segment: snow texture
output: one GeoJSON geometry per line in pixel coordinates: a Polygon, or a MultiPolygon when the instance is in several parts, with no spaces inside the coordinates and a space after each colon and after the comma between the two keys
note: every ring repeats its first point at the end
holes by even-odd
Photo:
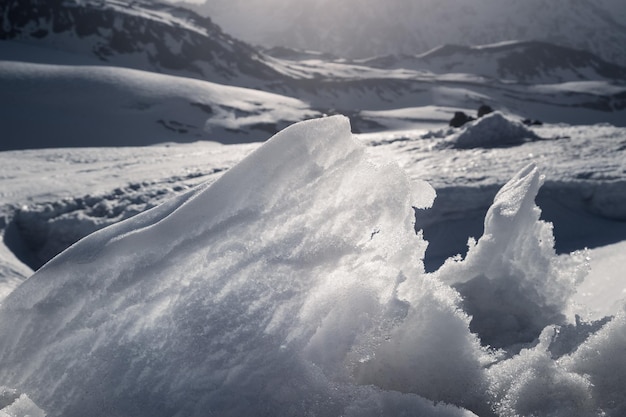
{"type": "Polygon", "coordinates": [[[544,180],[534,165],[526,166],[499,191],[486,217],[483,237],[473,242],[465,259],[450,259],[437,273],[424,273],[423,261],[427,243],[414,229],[414,207],[427,208],[433,203],[434,191],[426,182],[412,182],[395,164],[374,164],[363,147],[352,138],[347,118],[337,116],[295,124],[275,136],[212,183],[201,185],[138,215],[95,232],[53,259],[6,297],[0,306],[0,383],[5,386],[0,413],[23,409],[50,416],[113,416],[298,415],[543,416],[594,415],[618,417],[626,411],[621,389],[626,367],[621,354],[626,347],[624,314],[590,324],[567,322],[565,315],[576,286],[588,272],[585,254],[555,255],[551,225],[539,220],[540,211],[533,201],[544,180]]]}
{"type": "Polygon", "coordinates": [[[482,342],[497,348],[532,342],[546,325],[563,323],[565,318],[562,314],[575,291],[576,285],[584,279],[587,269],[583,258],[576,262],[576,255],[566,258],[556,258],[552,233],[552,225],[539,220],[540,212],[534,201],[543,180],[535,166],[530,165],[521,171],[499,191],[485,218],[484,233],[477,243],[470,240],[467,256],[463,261],[450,260],[435,273],[439,279],[457,287],[464,298],[468,313],[473,316],[471,329],[480,335],[482,342]]]}

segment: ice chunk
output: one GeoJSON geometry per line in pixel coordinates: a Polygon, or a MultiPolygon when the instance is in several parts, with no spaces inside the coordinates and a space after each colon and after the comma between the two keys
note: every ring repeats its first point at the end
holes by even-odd
{"type": "MultiPolygon", "coordinates": [[[[350,133],[349,121],[341,116],[299,123],[281,132],[208,187],[201,187],[137,216],[88,236],[48,263],[7,297],[0,308],[0,380],[25,392],[53,416],[126,416],[285,415],[396,414],[401,409],[428,416],[470,416],[471,412],[429,402],[415,393],[453,402],[461,389],[480,377],[477,344],[467,326],[467,317],[459,310],[455,292],[433,280],[421,281],[426,243],[414,231],[413,202],[428,199],[411,196],[413,188],[404,173],[395,165],[374,166],[350,133]],[[358,385],[357,365],[376,357],[389,364],[396,349],[413,349],[413,343],[424,344],[403,357],[432,364],[411,379],[410,391],[404,395],[358,385]],[[408,328],[417,334],[404,337],[395,330],[405,318],[414,322],[408,328]],[[444,396],[428,388],[428,377],[440,388],[451,385],[444,396]],[[399,342],[397,347],[383,348],[388,337],[399,342]],[[406,289],[398,290],[404,280],[406,289]]],[[[420,369],[420,363],[412,363],[410,369],[420,369]]]]}
{"type": "Polygon", "coordinates": [[[449,260],[435,273],[438,278],[456,287],[464,297],[464,309],[472,316],[471,329],[478,334],[484,343],[494,347],[514,349],[515,345],[529,343],[536,339],[545,325],[565,323],[564,313],[577,285],[585,276],[588,267],[583,256],[556,257],[551,224],[539,220],[540,212],[534,201],[543,180],[535,166],[531,164],[523,169],[499,191],[486,215],[483,235],[476,244],[471,242],[465,261],[449,260]]]}

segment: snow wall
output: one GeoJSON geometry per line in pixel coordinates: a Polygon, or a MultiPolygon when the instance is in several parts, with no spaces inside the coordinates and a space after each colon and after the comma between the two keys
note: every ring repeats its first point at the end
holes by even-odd
{"type": "Polygon", "coordinates": [[[425,274],[422,262],[427,243],[414,230],[414,210],[430,207],[436,194],[427,183],[411,183],[397,165],[375,166],[351,135],[348,119],[336,116],[296,124],[282,131],[209,186],[203,186],[130,219],[94,233],[56,257],[10,294],[0,305],[0,387],[10,393],[0,404],[0,415],[40,415],[43,409],[48,416],[294,416],[378,416],[382,415],[457,416],[554,416],[623,415],[626,409],[620,382],[626,375],[626,323],[623,314],[600,323],[568,322],[563,312],[586,270],[584,255],[556,258],[550,225],[540,221],[534,198],[543,180],[533,165],[525,168],[499,192],[485,220],[485,233],[477,242],[471,241],[467,259],[451,259],[435,274],[425,274]]]}

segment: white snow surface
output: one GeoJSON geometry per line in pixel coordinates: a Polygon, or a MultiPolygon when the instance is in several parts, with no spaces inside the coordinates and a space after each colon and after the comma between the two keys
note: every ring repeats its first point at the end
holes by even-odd
{"type": "MultiPolygon", "coordinates": [[[[560,416],[622,416],[626,408],[620,381],[626,376],[624,298],[613,290],[611,308],[598,308],[601,291],[586,279],[590,256],[606,254],[590,267],[615,274],[618,269],[609,262],[622,258],[623,244],[567,255],[556,255],[551,225],[542,220],[534,200],[542,185],[587,190],[611,190],[596,206],[608,201],[608,212],[619,217],[620,181],[609,180],[609,173],[620,175],[622,129],[597,126],[596,147],[615,150],[610,155],[593,152],[591,141],[578,171],[605,166],[595,184],[576,182],[577,169],[558,175],[560,165],[572,160],[562,150],[579,151],[592,128],[545,127],[537,130],[542,138],[569,132],[568,139],[551,137],[539,155],[539,142],[521,142],[516,148],[456,149],[445,146],[456,130],[360,137],[373,147],[366,149],[352,137],[347,119],[337,116],[295,124],[238,161],[256,145],[193,144],[172,146],[178,156],[188,154],[191,168],[222,159],[226,173],[199,168],[199,175],[182,176],[165,146],[111,151],[110,159],[92,155],[94,172],[59,169],[51,157],[89,159],[89,150],[5,152],[0,155],[17,165],[2,174],[4,211],[15,202],[44,202],[48,196],[19,188],[28,177],[52,184],[51,194],[84,195],[111,166],[122,168],[125,153],[145,154],[166,168],[161,174],[184,185],[157,195],[178,195],[156,207],[94,233],[64,251],[7,295],[0,305],[0,385],[6,386],[0,399],[0,415],[95,416],[283,415],[560,416]],[[415,231],[413,207],[428,208],[436,192],[419,177],[433,183],[439,195],[461,185],[461,212],[469,213],[485,196],[479,191],[505,183],[487,212],[482,237],[471,241],[467,256],[450,259],[435,273],[425,273],[423,262],[428,243],[415,231]],[[453,176],[440,170],[454,154],[463,158],[463,177],[446,186],[453,176]],[[529,164],[513,176],[510,167],[541,155],[555,164],[529,164]],[[73,175],[92,175],[92,183],[71,190],[73,175]],[[498,159],[490,179],[476,177],[479,171],[498,159]],[[432,145],[438,149],[439,166],[435,165],[432,145]],[[60,177],[41,175],[56,168],[60,177]],[[27,177],[18,178],[20,161],[27,177]],[[50,166],[32,168],[47,158],[50,166]],[[405,169],[388,162],[390,155],[405,169]]],[[[127,166],[139,185],[131,191],[165,189],[139,159],[127,166]]],[[[451,213],[417,210],[447,222],[451,213]]],[[[107,178],[95,192],[103,192],[120,178],[107,178]]],[[[619,273],[603,284],[619,289],[619,273]]],[[[65,210],[70,202],[50,207],[50,211],[65,210]]]]}
{"type": "Polygon", "coordinates": [[[217,140],[237,143],[259,141],[267,138],[267,129],[275,131],[297,121],[320,115],[301,100],[256,90],[213,83],[205,81],[119,67],[56,65],[6,61],[0,61],[0,87],[8,105],[3,106],[3,127],[6,137],[1,149],[24,149],[75,146],[117,146],[146,145],[174,141],[183,143],[201,140],[217,140]],[[67,122],[67,115],[73,115],[73,122],[67,122]]]}

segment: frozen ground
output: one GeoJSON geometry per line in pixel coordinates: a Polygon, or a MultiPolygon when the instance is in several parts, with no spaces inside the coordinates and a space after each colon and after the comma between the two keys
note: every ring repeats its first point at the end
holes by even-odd
{"type": "Polygon", "coordinates": [[[624,329],[623,302],[626,229],[626,129],[603,125],[587,126],[547,125],[520,130],[513,119],[498,116],[482,119],[463,129],[437,128],[359,135],[354,143],[345,119],[335,117],[296,126],[265,144],[223,145],[209,142],[129,148],[58,149],[0,152],[3,231],[0,322],[2,366],[0,413],[12,416],[41,413],[31,399],[51,416],[123,414],[128,415],[205,415],[206,410],[259,411],[281,416],[306,411],[319,415],[397,415],[404,412],[443,416],[478,415],[620,416],[625,410],[619,381],[626,373],[622,358],[624,329]],[[109,224],[113,226],[82,241],[18,287],[30,271],[79,238],[109,224]],[[502,142],[472,136],[483,130],[503,136],[502,142]],[[503,349],[499,352],[484,350],[479,342],[503,349]],[[468,237],[477,239],[466,255],[468,237]],[[570,256],[570,250],[593,248],[570,256]],[[444,259],[462,254],[439,268],[444,259]],[[424,236],[413,233],[413,221],[424,236]]]}

